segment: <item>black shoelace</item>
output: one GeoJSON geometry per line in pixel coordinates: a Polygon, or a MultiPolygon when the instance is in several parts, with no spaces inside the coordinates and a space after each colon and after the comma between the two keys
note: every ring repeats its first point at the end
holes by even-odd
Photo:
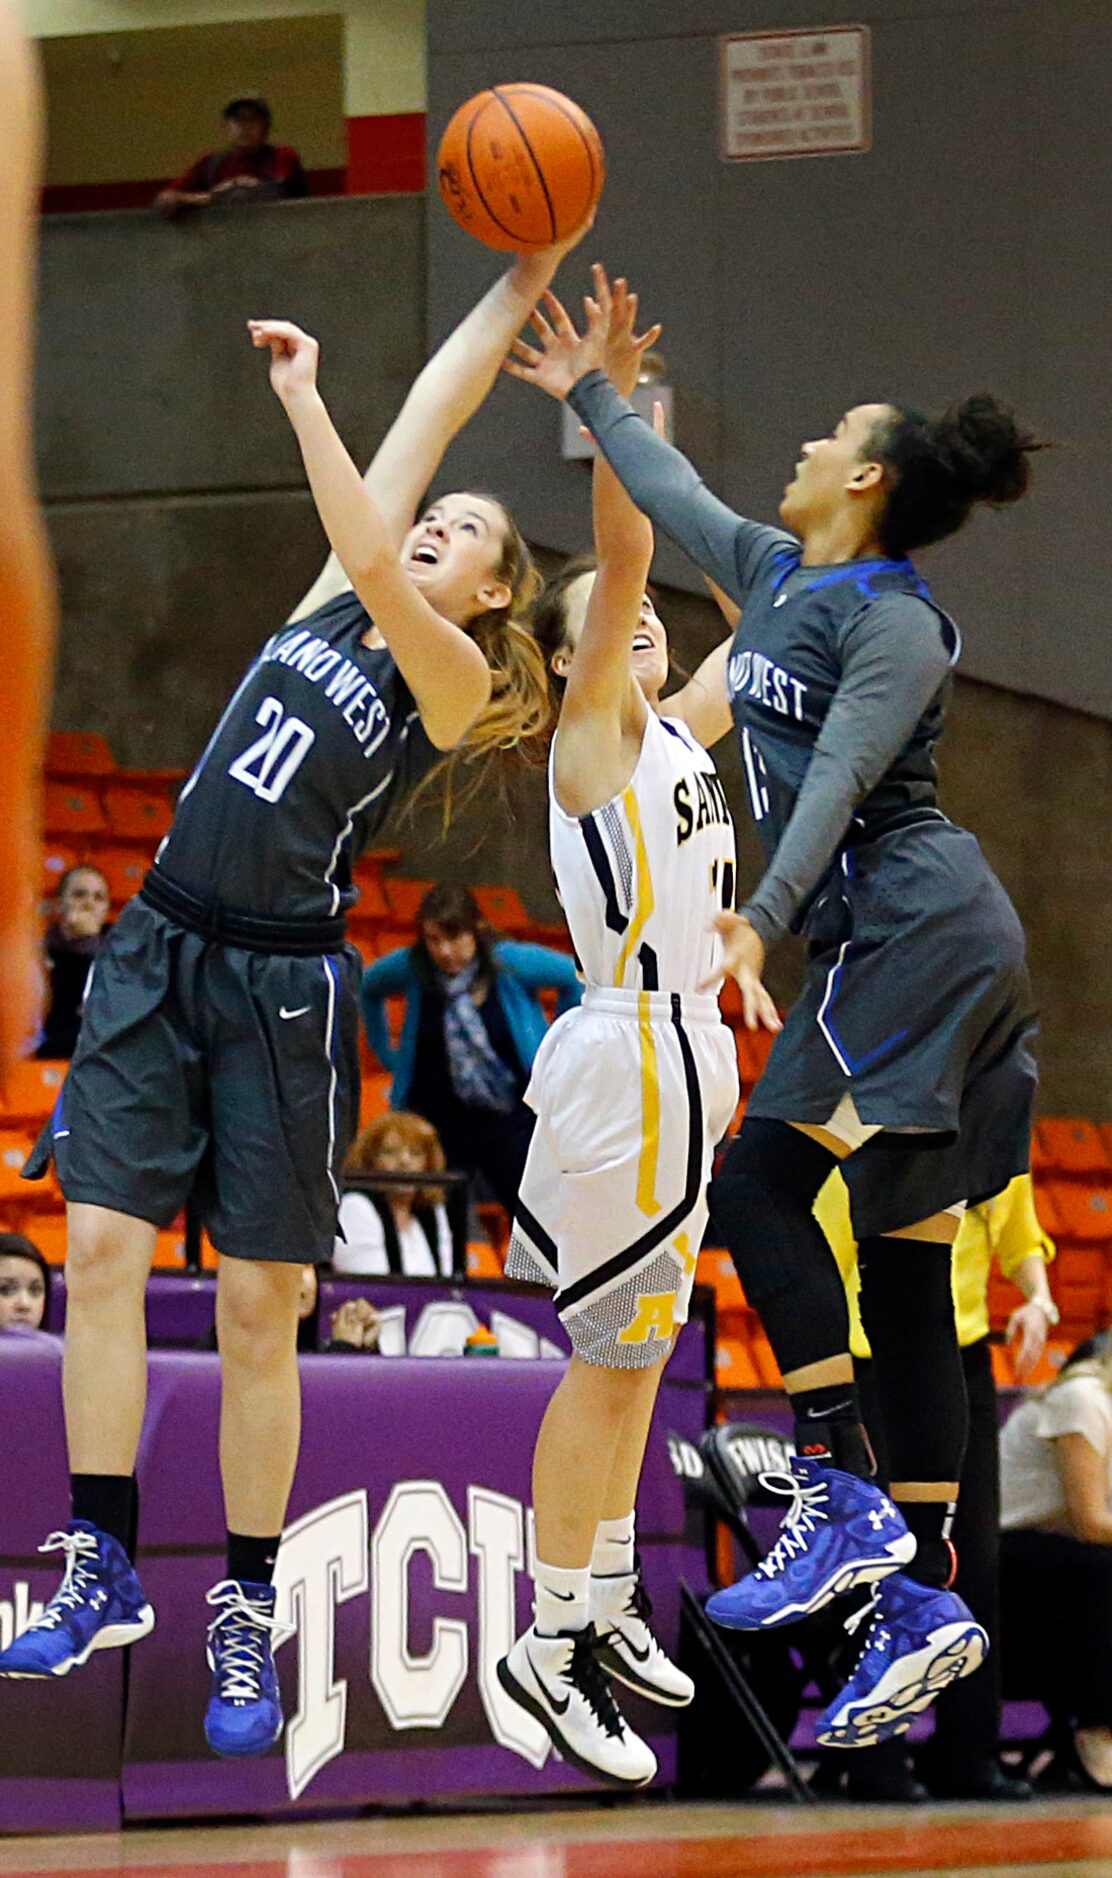
{"type": "Polygon", "coordinates": [[[570,1660],[562,1675],[584,1698],[604,1731],[615,1738],[620,1738],[624,1731],[624,1724],[605,1674],[594,1655],[595,1637],[592,1627],[588,1626],[575,1640],[570,1660]]]}

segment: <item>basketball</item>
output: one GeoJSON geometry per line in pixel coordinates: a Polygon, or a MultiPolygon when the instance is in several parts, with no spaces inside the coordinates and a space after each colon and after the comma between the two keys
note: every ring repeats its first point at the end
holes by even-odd
{"type": "Polygon", "coordinates": [[[476,94],[459,108],[443,133],[437,163],[440,194],[451,215],[465,230],[493,249],[521,252],[544,248],[573,234],[589,216],[600,197],[605,169],[602,142],[592,121],[580,107],[560,92],[538,84],[518,83],[494,87],[476,94]]]}

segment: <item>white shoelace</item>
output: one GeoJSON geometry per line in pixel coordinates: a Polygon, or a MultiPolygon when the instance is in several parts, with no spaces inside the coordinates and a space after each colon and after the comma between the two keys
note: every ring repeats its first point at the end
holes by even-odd
{"type": "Polygon", "coordinates": [[[70,1610],[78,1609],[90,1586],[96,1583],[95,1565],[99,1558],[97,1540],[93,1534],[85,1531],[71,1532],[59,1530],[51,1533],[38,1549],[41,1554],[61,1550],[65,1555],[65,1569],[61,1585],[38,1621],[36,1628],[56,1628],[70,1610]]]}
{"type": "Polygon", "coordinates": [[[791,1496],[791,1503],[786,1512],[780,1536],[753,1575],[757,1577],[771,1578],[787,1567],[793,1558],[807,1552],[807,1536],[830,1517],[825,1509],[829,1496],[828,1482],[820,1481],[810,1485],[804,1484],[793,1472],[776,1470],[763,1473],[759,1476],[760,1484],[773,1493],[791,1496]]]}
{"type": "Polygon", "coordinates": [[[853,1635],[863,1623],[868,1623],[869,1627],[861,1653],[862,1657],[870,1651],[882,1647],[890,1641],[890,1631],[883,1621],[873,1622],[877,1618],[880,1602],[880,1587],[879,1582],[874,1588],[868,1601],[851,1614],[843,1623],[846,1634],[853,1635]]]}
{"type": "Polygon", "coordinates": [[[232,1631],[231,1639],[223,1645],[220,1658],[221,1696],[227,1701],[256,1701],[260,1692],[260,1679],[264,1661],[264,1638],[268,1633],[273,1639],[290,1634],[286,1626],[248,1599],[237,1581],[227,1580],[219,1583],[206,1594],[206,1602],[221,1609],[208,1628],[209,1660],[212,1667],[212,1648],[222,1627],[228,1625],[232,1631]]]}

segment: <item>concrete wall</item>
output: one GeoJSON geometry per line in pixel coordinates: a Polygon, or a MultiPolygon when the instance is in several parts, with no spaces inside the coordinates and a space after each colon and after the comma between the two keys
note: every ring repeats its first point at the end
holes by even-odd
{"type": "Polygon", "coordinates": [[[413,197],[278,204],[167,225],[144,213],[50,217],[43,225],[40,307],[38,441],[42,487],[61,577],[63,625],[55,721],[107,731],[124,763],[191,764],[251,652],[289,612],[318,570],[325,552],[289,424],[268,386],[265,363],[249,344],[244,321],[261,313],[292,317],[323,343],[322,385],[351,450],[366,460],[400,403],[423,357],[422,203],[413,197]]]}
{"type": "MultiPolygon", "coordinates": [[[[818,434],[860,397],[895,397],[933,409],[986,384],[1014,402],[1025,419],[1061,447],[1039,464],[1037,493],[1016,512],[978,517],[962,539],[924,558],[924,569],[965,626],[969,674],[1112,717],[1112,664],[1107,655],[1112,552],[1102,465],[1112,445],[1112,342],[1104,290],[1112,265],[1112,141],[1108,134],[1108,74],[1112,66],[1112,0],[847,0],[815,6],[814,0],[625,0],[568,0],[538,9],[509,0],[429,0],[429,149],[461,98],[497,79],[529,78],[564,88],[592,113],[607,146],[608,178],[595,230],[561,277],[569,296],[586,285],[586,260],[602,257],[641,288],[645,313],[666,323],[662,345],[677,392],[677,437],[715,489],[745,512],[771,517],[802,438],[818,434]],[[872,26],[874,146],[867,155],[727,164],[717,155],[717,33],[835,24],[860,20],[872,26]]],[[[531,536],[562,549],[575,537],[582,471],[559,461],[556,411],[543,397],[507,383],[467,440],[468,459],[490,483],[510,490],[531,536]]],[[[431,333],[443,333],[489,273],[490,257],[439,212],[428,216],[431,333]]],[[[671,581],[693,585],[690,568],[668,549],[659,564],[671,581]]]]}

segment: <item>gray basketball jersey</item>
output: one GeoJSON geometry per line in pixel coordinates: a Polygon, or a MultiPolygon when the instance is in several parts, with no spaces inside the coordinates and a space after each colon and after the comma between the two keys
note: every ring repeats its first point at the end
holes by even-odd
{"type": "MultiPolygon", "coordinates": [[[[727,685],[740,747],[751,814],[767,860],[771,861],[782,841],[819,747],[838,741],[831,709],[851,661],[866,661],[878,650],[885,665],[902,638],[912,647],[918,634],[934,639],[940,659],[940,688],[914,723],[908,738],[870,790],[854,806],[847,842],[871,840],[910,819],[938,815],[934,749],[944,723],[945,672],[961,648],[956,627],[936,605],[910,561],[861,560],[827,568],[801,566],[799,543],[771,527],[750,544],[749,583],[728,664],[727,685]]],[[[811,892],[812,902],[822,892],[821,880],[811,892]]],[[[806,925],[806,905],[794,923],[806,925]]]]}
{"type": "Polygon", "coordinates": [[[156,856],[156,868],[200,900],[269,920],[335,917],[355,903],[351,866],[397,806],[440,758],[422,729],[413,698],[389,651],[361,643],[373,622],[349,590],[270,638],[233,695],[199,763],[181,792],[173,823],[156,856]]]}

